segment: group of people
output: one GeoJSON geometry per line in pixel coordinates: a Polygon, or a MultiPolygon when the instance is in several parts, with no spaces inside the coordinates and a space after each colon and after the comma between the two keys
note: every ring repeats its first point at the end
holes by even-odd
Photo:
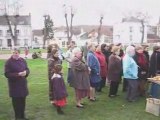
{"type": "MultiPolygon", "coordinates": [[[[112,44],[108,46],[107,44],[97,45],[93,43],[87,42],[83,47],[77,47],[75,41],[71,41],[64,55],[62,51],[57,44],[53,44],[48,46],[47,56],[48,64],[48,70],[49,92],[49,99],[52,105],[54,105],[57,109],[57,114],[64,114],[62,107],[67,104],[66,98],[68,95],[65,84],[62,69],[63,71],[62,64],[65,59],[68,63],[68,68],[67,81],[70,86],[74,88],[75,94],[76,108],[84,108],[84,103],[83,105],[82,99],[86,97],[92,102],[96,102],[96,92],[101,92],[106,84],[106,81],[110,86],[108,96],[111,98],[118,96],[118,88],[123,78],[123,91],[127,91],[126,100],[130,102],[133,102],[137,100],[139,96],[146,96],[147,90],[147,77],[153,77],[160,73],[160,46],[154,46],[153,51],[151,57],[148,51],[149,47],[148,45],[140,46],[141,45],[136,46],[132,45],[127,47],[124,51],[121,44],[112,44]]],[[[27,81],[26,79],[29,74],[29,70],[26,62],[23,58],[19,57],[19,50],[15,49],[10,59],[8,59],[5,65],[5,75],[8,79],[9,87],[9,91],[15,113],[16,120],[21,119],[27,120],[24,113],[25,111],[25,99],[28,94],[27,81]]],[[[156,84],[152,84],[150,94],[153,98],[157,96],[157,90],[158,86],[156,84]]]]}

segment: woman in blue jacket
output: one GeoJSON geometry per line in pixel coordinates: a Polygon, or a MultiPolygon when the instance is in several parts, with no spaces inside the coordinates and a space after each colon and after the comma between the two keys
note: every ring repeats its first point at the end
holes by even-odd
{"type": "Polygon", "coordinates": [[[91,101],[95,101],[95,88],[99,87],[100,83],[100,65],[98,60],[94,53],[95,49],[95,45],[93,43],[89,43],[91,44],[88,44],[88,48],[87,61],[90,72],[90,99],[91,101]]]}

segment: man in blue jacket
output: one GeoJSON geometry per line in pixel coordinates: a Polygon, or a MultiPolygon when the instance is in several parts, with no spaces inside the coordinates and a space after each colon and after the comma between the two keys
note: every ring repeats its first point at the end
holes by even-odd
{"type": "Polygon", "coordinates": [[[123,73],[124,77],[128,82],[127,96],[127,100],[130,102],[133,102],[137,100],[138,93],[137,89],[138,91],[138,66],[132,57],[135,55],[135,48],[132,46],[128,46],[126,49],[126,54],[123,59],[123,73]]]}

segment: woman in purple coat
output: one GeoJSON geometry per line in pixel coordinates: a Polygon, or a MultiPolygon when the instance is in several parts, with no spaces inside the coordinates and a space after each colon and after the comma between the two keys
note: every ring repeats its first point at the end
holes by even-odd
{"type": "Polygon", "coordinates": [[[29,74],[29,70],[26,62],[23,58],[19,57],[19,50],[15,49],[12,56],[8,59],[5,65],[5,75],[8,79],[9,90],[9,94],[12,99],[12,104],[14,109],[15,115],[16,120],[19,119],[28,120],[25,117],[25,111],[26,97],[28,94],[27,79],[26,79],[29,74]]]}

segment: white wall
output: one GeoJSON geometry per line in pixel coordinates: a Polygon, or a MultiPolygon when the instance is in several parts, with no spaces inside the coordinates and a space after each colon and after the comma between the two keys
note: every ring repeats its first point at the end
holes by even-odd
{"type": "MultiPolygon", "coordinates": [[[[113,43],[119,43],[126,44],[137,43],[141,43],[141,39],[142,35],[141,30],[141,23],[135,22],[122,22],[124,23],[115,24],[113,27],[113,43]],[[130,27],[132,27],[132,32],[130,32],[130,27]],[[132,40],[131,38],[132,35],[132,40]]],[[[145,25],[144,39],[144,43],[148,42],[147,41],[147,26],[145,25]]]]}
{"type": "MultiPolygon", "coordinates": [[[[25,43],[25,41],[26,39],[29,47],[31,46],[32,31],[32,29],[30,25],[18,25],[17,28],[17,30],[21,31],[20,32],[18,36],[19,44],[18,48],[19,47],[25,47],[24,45],[25,43]]],[[[9,27],[7,26],[2,26],[1,24],[0,29],[1,31],[2,29],[2,35],[0,35],[0,39],[2,40],[2,48],[8,48],[7,41],[7,39],[12,39],[10,35],[7,35],[7,30],[9,30],[9,27]]],[[[12,41],[12,46],[13,44],[13,39],[12,41]]],[[[13,25],[12,28],[14,28],[13,25]]]]}

